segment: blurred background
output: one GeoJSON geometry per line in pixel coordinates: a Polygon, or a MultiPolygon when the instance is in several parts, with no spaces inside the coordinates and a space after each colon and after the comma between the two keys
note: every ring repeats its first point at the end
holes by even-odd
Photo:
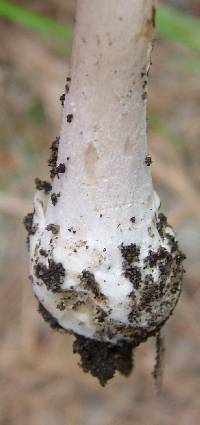
{"type": "Polygon", "coordinates": [[[200,135],[200,27],[200,0],[172,0],[160,3],[157,18],[157,34],[153,53],[149,89],[148,114],[148,130],[154,183],[162,201],[162,211],[168,215],[170,223],[175,227],[182,249],[187,255],[183,293],[175,313],[164,328],[166,348],[163,393],[157,396],[151,375],[155,357],[155,343],[153,339],[138,348],[135,357],[135,372],[127,379],[117,375],[105,388],[101,388],[95,378],[85,374],[77,365],[79,358],[72,354],[73,337],[53,332],[39,315],[28,277],[28,258],[22,221],[25,214],[31,211],[35,177],[48,178],[47,159],[51,142],[58,135],[62,110],[59,99],[64,90],[65,79],[68,70],[75,10],[75,1],[71,0],[16,0],[14,4],[0,0],[0,94],[1,102],[0,127],[0,353],[0,425],[162,425],[200,425],[200,287],[199,283],[200,267],[200,175],[199,171],[200,157],[199,141],[200,135]]]}

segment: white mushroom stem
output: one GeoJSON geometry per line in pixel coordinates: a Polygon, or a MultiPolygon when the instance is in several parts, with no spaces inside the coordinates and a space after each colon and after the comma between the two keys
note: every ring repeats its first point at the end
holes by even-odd
{"type": "Polygon", "coordinates": [[[31,263],[34,291],[43,306],[62,328],[87,338],[118,344],[122,341],[128,341],[135,345],[157,332],[172,312],[179,295],[182,272],[181,259],[172,229],[168,226],[165,217],[158,215],[159,200],[153,189],[149,168],[150,162],[146,137],[146,96],[148,74],[154,29],[155,5],[153,0],[78,0],[76,26],[71,65],[71,76],[67,80],[67,92],[64,107],[63,120],[58,151],[57,165],[53,169],[53,186],[45,212],[44,195],[40,192],[36,192],[34,214],[30,241],[31,263]]]}
{"type": "MultiPolygon", "coordinates": [[[[61,227],[61,233],[66,233],[68,224],[80,227],[85,238],[84,225],[92,240],[101,239],[104,247],[106,232],[115,244],[120,241],[120,231],[116,233],[116,227],[119,223],[129,235],[130,220],[131,214],[145,220],[152,216],[151,207],[155,209],[155,201],[149,169],[145,163],[145,158],[148,153],[146,137],[146,86],[152,46],[153,27],[152,22],[153,1],[105,0],[99,1],[79,0],[71,67],[71,83],[69,93],[66,98],[59,149],[58,162],[65,163],[68,172],[59,179],[55,179],[53,188],[57,191],[62,191],[59,208],[60,214],[58,223],[61,227]],[[68,123],[66,118],[73,114],[72,122],[68,123]],[[98,220],[101,212],[104,220],[98,220]],[[66,204],[70,206],[66,215],[66,204]]],[[[51,221],[55,216],[55,212],[50,203],[46,216],[51,221]]]]}

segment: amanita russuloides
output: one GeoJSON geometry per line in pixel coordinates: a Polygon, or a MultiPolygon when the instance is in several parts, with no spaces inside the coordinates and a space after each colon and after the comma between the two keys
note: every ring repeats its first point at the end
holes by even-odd
{"type": "Polygon", "coordinates": [[[159,213],[160,201],[153,188],[150,170],[151,159],[148,153],[146,130],[146,110],[147,84],[155,22],[155,2],[151,0],[78,0],[76,21],[71,63],[71,76],[67,77],[63,116],[60,137],[53,142],[50,161],[52,186],[36,178],[37,190],[34,203],[34,213],[27,216],[25,222],[29,235],[32,280],[34,292],[39,301],[39,308],[44,317],[54,327],[62,328],[75,335],[74,352],[79,352],[83,369],[98,377],[103,386],[116,370],[128,375],[132,367],[132,349],[151,336],[158,335],[161,328],[172,313],[179,297],[183,272],[182,262],[184,255],[179,251],[173,230],[164,215],[159,213]]]}

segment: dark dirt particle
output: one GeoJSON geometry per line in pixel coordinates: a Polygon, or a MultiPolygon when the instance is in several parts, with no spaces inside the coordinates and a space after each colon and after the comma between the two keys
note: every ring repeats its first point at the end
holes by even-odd
{"type": "Polygon", "coordinates": [[[71,82],[71,77],[67,77],[66,80],[67,82],[71,82]]]}
{"type": "Polygon", "coordinates": [[[145,163],[148,167],[149,166],[152,164],[152,160],[151,156],[147,155],[145,158],[145,163]]]}
{"type": "Polygon", "coordinates": [[[186,259],[186,255],[184,254],[180,251],[179,252],[176,256],[175,259],[177,265],[180,265],[182,262],[183,261],[186,259]]]}
{"type": "Polygon", "coordinates": [[[149,250],[149,252],[148,256],[144,259],[144,263],[148,265],[150,267],[154,267],[162,263],[162,264],[166,266],[169,265],[170,267],[173,259],[171,253],[170,253],[163,247],[161,247],[156,251],[149,250]]]}
{"type": "Polygon", "coordinates": [[[97,306],[96,309],[96,318],[98,322],[99,323],[103,323],[108,315],[107,311],[106,311],[99,306],[97,306]]]}
{"type": "Polygon", "coordinates": [[[73,118],[73,114],[68,114],[67,117],[67,122],[70,123],[72,122],[73,118]]]}
{"type": "Polygon", "coordinates": [[[62,301],[60,301],[57,305],[57,307],[55,307],[61,311],[64,311],[66,307],[64,302],[62,301]]]}
{"type": "Polygon", "coordinates": [[[67,157],[67,161],[69,161],[70,157],[67,157]]]}
{"type": "Polygon", "coordinates": [[[63,329],[59,324],[55,318],[47,311],[43,305],[39,302],[38,307],[38,311],[42,316],[45,321],[48,322],[51,327],[55,330],[59,330],[63,329]]]}
{"type": "Polygon", "coordinates": [[[50,175],[52,179],[55,175],[55,171],[57,162],[58,150],[60,137],[56,137],[56,138],[52,143],[51,148],[50,146],[51,152],[51,153],[50,157],[48,161],[48,165],[51,167],[50,174],[50,175]]]}
{"type": "Polygon", "coordinates": [[[60,191],[59,193],[55,193],[55,192],[51,194],[51,200],[53,205],[55,206],[57,204],[58,200],[58,199],[60,196],[60,191]]]}
{"type": "Polygon", "coordinates": [[[36,229],[36,225],[33,224],[33,220],[34,212],[30,213],[29,213],[24,217],[23,222],[25,228],[28,234],[28,236],[33,235],[35,234],[37,227],[36,229]]]}
{"type": "Polygon", "coordinates": [[[130,218],[130,220],[134,225],[136,220],[135,218],[134,216],[130,218]]]}
{"type": "Polygon", "coordinates": [[[95,296],[96,297],[103,299],[105,299],[105,296],[101,293],[99,285],[95,278],[94,274],[87,270],[83,270],[80,276],[80,280],[83,286],[83,288],[88,290],[92,292],[95,296]]]}
{"type": "Polygon", "coordinates": [[[140,249],[137,245],[132,243],[129,245],[124,245],[123,242],[120,246],[120,248],[121,254],[126,263],[130,264],[133,262],[138,262],[139,260],[140,249]]]}
{"type": "Polygon", "coordinates": [[[59,225],[52,224],[48,224],[46,227],[46,230],[49,231],[50,231],[55,235],[59,233],[59,227],[60,229],[59,225]]]}
{"type": "Polygon", "coordinates": [[[55,263],[55,261],[51,259],[50,261],[49,259],[49,264],[48,268],[45,264],[41,263],[38,263],[35,267],[35,273],[37,278],[42,280],[45,285],[46,285],[47,289],[52,291],[53,292],[60,292],[61,290],[61,285],[63,284],[65,276],[65,270],[61,263],[55,263]]]}
{"type": "Polygon", "coordinates": [[[150,225],[148,228],[149,229],[147,229],[150,236],[152,238],[156,235],[154,234],[152,229],[150,225]]]}
{"type": "Polygon", "coordinates": [[[148,310],[152,302],[159,301],[162,295],[162,287],[151,282],[149,281],[147,284],[147,279],[145,279],[145,282],[144,287],[142,293],[140,304],[139,303],[139,308],[145,310],[145,309],[148,310]]]}
{"type": "Polygon", "coordinates": [[[136,290],[139,289],[141,282],[142,279],[141,274],[140,268],[136,266],[127,266],[124,271],[124,275],[133,285],[133,286],[136,290]]]}
{"type": "Polygon", "coordinates": [[[100,214],[99,217],[102,218],[102,214],[100,214]]]}
{"type": "Polygon", "coordinates": [[[56,165],[56,167],[53,174],[55,175],[53,176],[57,175],[59,179],[59,174],[61,174],[65,173],[66,169],[65,165],[64,163],[60,163],[60,165],[59,163],[57,167],[56,165]]]}
{"type": "Polygon", "coordinates": [[[61,106],[64,107],[65,97],[65,93],[63,93],[60,97],[61,106]]]}
{"type": "Polygon", "coordinates": [[[175,238],[176,237],[168,233],[165,233],[165,235],[167,238],[171,248],[171,252],[173,253],[177,252],[178,248],[178,243],[175,238]]]}
{"type": "Polygon", "coordinates": [[[44,257],[48,257],[48,252],[45,250],[41,248],[39,251],[40,255],[44,257]]]}
{"type": "Polygon", "coordinates": [[[146,80],[145,79],[142,86],[144,90],[145,89],[147,85],[148,81],[146,80]]]}
{"type": "Polygon", "coordinates": [[[80,365],[84,372],[88,373],[89,372],[94,376],[99,379],[100,384],[105,387],[107,381],[113,377],[116,371],[119,371],[122,375],[128,376],[132,370],[133,365],[132,362],[132,351],[133,347],[131,343],[123,342],[118,345],[114,345],[106,342],[98,341],[75,334],[76,338],[73,345],[73,352],[79,354],[81,358],[80,365]]]}
{"type": "Polygon", "coordinates": [[[158,232],[162,238],[164,236],[167,238],[170,245],[171,252],[172,254],[176,254],[176,258],[181,264],[186,257],[181,251],[178,246],[178,243],[174,235],[167,232],[166,231],[166,226],[170,227],[170,228],[172,227],[168,224],[166,216],[162,213],[159,213],[158,216],[156,225],[158,232]]]}
{"type": "Polygon", "coordinates": [[[147,98],[147,92],[144,91],[142,94],[142,100],[146,100],[147,98]]]}
{"type": "Polygon", "coordinates": [[[156,224],[157,229],[159,234],[163,237],[165,232],[165,229],[168,223],[167,224],[167,219],[165,215],[163,213],[159,213],[158,216],[156,224]]]}
{"type": "Polygon", "coordinates": [[[71,233],[76,234],[76,230],[72,227],[71,227],[67,229],[69,230],[68,231],[71,233]]]}
{"type": "Polygon", "coordinates": [[[141,272],[139,267],[134,264],[139,261],[140,249],[136,244],[125,245],[122,243],[120,247],[121,254],[123,258],[123,267],[124,275],[133,285],[133,286],[136,290],[139,289],[141,281],[141,272]]]}
{"type": "Polygon", "coordinates": [[[52,186],[49,182],[40,180],[39,178],[35,178],[35,182],[36,188],[37,190],[44,191],[45,194],[47,194],[52,190],[52,186]]]}

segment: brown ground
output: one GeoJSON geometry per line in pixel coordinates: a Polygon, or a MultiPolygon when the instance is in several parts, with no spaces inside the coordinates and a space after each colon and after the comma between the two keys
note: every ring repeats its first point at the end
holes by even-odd
{"type": "MultiPolygon", "coordinates": [[[[155,354],[154,340],[150,341],[137,350],[135,358],[135,372],[127,379],[117,375],[105,388],[101,388],[95,379],[83,373],[77,365],[78,357],[72,354],[72,337],[53,332],[42,320],[38,313],[28,278],[27,254],[25,244],[25,232],[21,223],[23,215],[31,209],[34,177],[46,178],[48,170],[46,164],[48,146],[58,132],[61,112],[59,97],[63,91],[67,67],[65,60],[66,45],[58,46],[57,42],[4,22],[0,30],[0,86],[1,104],[0,125],[1,129],[0,152],[0,263],[0,309],[1,313],[0,332],[0,425],[129,425],[133,424],[160,425],[200,425],[200,404],[199,400],[200,386],[200,294],[199,283],[200,265],[200,210],[199,189],[200,185],[199,162],[200,152],[198,146],[200,131],[199,109],[200,97],[199,86],[200,76],[188,67],[196,57],[188,50],[163,41],[156,42],[154,51],[149,100],[150,136],[150,150],[153,160],[152,168],[155,184],[163,202],[163,210],[168,213],[170,222],[176,227],[182,248],[188,256],[184,290],[175,314],[165,328],[166,351],[163,393],[157,397],[151,375],[155,354]]],[[[20,1],[64,21],[73,22],[73,1],[50,0],[47,8],[39,1],[20,1]]]]}

